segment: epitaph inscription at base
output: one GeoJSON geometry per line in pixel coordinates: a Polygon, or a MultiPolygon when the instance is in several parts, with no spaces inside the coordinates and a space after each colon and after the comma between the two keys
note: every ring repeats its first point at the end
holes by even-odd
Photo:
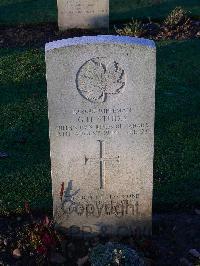
{"type": "Polygon", "coordinates": [[[109,25],[109,0],[57,0],[58,14],[58,22],[59,28],[60,30],[64,30],[72,28],[81,28],[85,29],[90,28],[94,29],[97,28],[103,28],[108,29],[109,25]]]}
{"type": "Polygon", "coordinates": [[[53,188],[54,218],[59,226],[77,234],[86,233],[91,234],[95,233],[128,235],[139,233],[148,235],[151,231],[153,170],[154,138],[154,118],[156,50],[153,41],[128,37],[105,36],[75,38],[46,44],[47,83],[48,87],[49,119],[51,152],[52,184],[53,188]]]}

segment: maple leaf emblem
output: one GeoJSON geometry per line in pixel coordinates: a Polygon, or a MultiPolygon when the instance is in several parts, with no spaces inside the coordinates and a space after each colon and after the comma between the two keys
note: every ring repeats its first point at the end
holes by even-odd
{"type": "Polygon", "coordinates": [[[124,70],[120,67],[118,63],[114,61],[107,64],[104,62],[104,58],[95,58],[86,62],[80,69],[77,76],[77,86],[80,93],[83,97],[92,102],[105,102],[108,96],[121,93],[125,85],[125,74],[124,70]]]}

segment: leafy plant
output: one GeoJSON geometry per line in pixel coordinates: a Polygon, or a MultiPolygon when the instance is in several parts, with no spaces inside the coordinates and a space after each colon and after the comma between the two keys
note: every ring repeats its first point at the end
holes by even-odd
{"type": "Polygon", "coordinates": [[[30,256],[34,258],[38,265],[46,265],[52,253],[57,250],[60,246],[60,239],[57,233],[54,228],[54,224],[52,220],[50,220],[46,215],[43,219],[36,221],[34,218],[32,213],[28,202],[25,202],[25,211],[30,219],[30,223],[24,225],[16,229],[16,239],[12,245],[19,250],[24,255],[30,256]]]}
{"type": "Polygon", "coordinates": [[[190,19],[188,16],[188,11],[184,9],[181,7],[176,7],[167,17],[164,22],[164,26],[165,25],[169,27],[172,27],[180,25],[187,24],[190,19]]]}
{"type": "Polygon", "coordinates": [[[100,244],[92,249],[89,255],[89,259],[92,266],[115,266],[119,265],[130,266],[143,266],[144,262],[138,255],[134,250],[125,245],[116,243],[109,242],[104,245],[100,244]]]}
{"type": "Polygon", "coordinates": [[[132,36],[137,37],[141,37],[145,34],[145,30],[143,26],[142,22],[141,22],[137,20],[132,19],[132,21],[126,24],[125,23],[123,28],[116,28],[115,26],[115,31],[120,35],[132,36]]]}
{"type": "Polygon", "coordinates": [[[163,24],[160,31],[156,37],[156,39],[180,39],[178,40],[191,38],[196,35],[196,30],[192,24],[192,22],[189,16],[188,17],[188,12],[181,7],[176,7],[168,16],[163,23],[163,24]]]}

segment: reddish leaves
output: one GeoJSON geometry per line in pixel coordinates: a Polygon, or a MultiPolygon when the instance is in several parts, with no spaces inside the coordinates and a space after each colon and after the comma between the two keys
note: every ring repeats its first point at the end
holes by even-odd
{"type": "Polygon", "coordinates": [[[60,199],[62,202],[64,191],[64,182],[62,182],[61,185],[60,195],[60,199]]]}

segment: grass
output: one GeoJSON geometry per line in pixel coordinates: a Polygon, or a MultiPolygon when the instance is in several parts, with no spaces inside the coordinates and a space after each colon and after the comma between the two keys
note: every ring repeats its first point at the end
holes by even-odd
{"type": "Polygon", "coordinates": [[[123,6],[121,0],[112,0],[110,1],[111,9],[111,15],[110,17],[112,22],[118,22],[120,17],[121,22],[122,21],[126,21],[132,19],[130,18],[148,20],[146,19],[151,18],[153,20],[160,20],[166,17],[175,7],[180,6],[181,6],[191,12],[191,16],[199,18],[200,16],[200,4],[199,0],[143,0],[123,0],[123,6]]]}
{"type": "MultiPolygon", "coordinates": [[[[139,18],[146,19],[149,17],[157,20],[162,19],[173,9],[177,6],[182,6],[191,12],[192,16],[200,18],[200,5],[199,0],[133,0],[123,0],[123,6],[122,4],[122,0],[110,0],[110,15],[111,23],[119,22],[119,17],[121,21],[131,20],[129,19],[133,18],[139,18]]],[[[31,24],[37,24],[47,22],[57,22],[57,9],[56,0],[0,0],[0,25],[31,24]]]]}
{"type": "Polygon", "coordinates": [[[27,24],[38,24],[46,22],[53,22],[57,21],[57,11],[56,0],[5,0],[1,0],[0,5],[0,24],[6,25],[27,24]]]}
{"type": "MultiPolygon", "coordinates": [[[[25,201],[30,201],[33,208],[40,209],[50,209],[52,205],[48,131],[48,125],[44,55],[44,49],[1,49],[0,54],[0,110],[1,114],[0,127],[0,151],[8,152],[9,158],[0,160],[0,198],[1,202],[0,211],[10,210],[15,211],[23,207],[25,201]]],[[[158,42],[158,49],[156,103],[155,159],[154,206],[156,210],[172,208],[189,207],[200,204],[200,182],[199,169],[200,145],[199,141],[200,135],[199,127],[200,121],[199,107],[200,103],[200,70],[199,66],[200,58],[199,50],[200,40],[158,42]]]]}
{"type": "Polygon", "coordinates": [[[1,205],[8,209],[14,210],[19,207],[23,206],[24,202],[31,200],[33,208],[41,207],[39,208],[49,207],[51,204],[51,189],[50,170],[49,153],[48,130],[47,108],[45,74],[44,55],[44,50],[21,50],[5,49],[1,51],[0,74],[1,87],[0,96],[1,100],[0,111],[1,112],[0,131],[1,141],[0,150],[4,150],[9,153],[9,159],[0,160],[0,181],[1,185],[0,190],[1,200],[3,200],[1,205]]]}
{"type": "Polygon", "coordinates": [[[158,47],[157,78],[156,103],[156,129],[155,136],[156,140],[155,147],[155,181],[155,204],[161,208],[167,205],[170,207],[179,206],[183,207],[200,204],[200,165],[199,161],[200,155],[200,143],[199,141],[200,133],[199,129],[200,117],[199,109],[200,105],[200,71],[199,67],[200,60],[200,56],[197,51],[200,44],[199,40],[190,40],[188,41],[175,41],[161,42],[158,47]],[[160,178],[161,182],[157,182],[160,178]]]}
{"type": "MultiPolygon", "coordinates": [[[[1,114],[0,127],[0,152],[5,152],[9,154],[8,158],[0,160],[0,212],[11,211],[17,212],[23,207],[25,201],[30,201],[32,208],[50,210],[52,205],[49,149],[48,134],[48,122],[46,92],[44,49],[19,49],[0,49],[0,110],[1,114]]],[[[200,204],[200,165],[199,161],[200,155],[199,131],[200,117],[199,111],[200,103],[200,70],[199,66],[200,58],[199,50],[200,40],[190,40],[186,41],[166,41],[157,43],[157,67],[156,112],[154,186],[154,205],[155,210],[191,207],[200,204]]],[[[145,19],[149,17],[155,20],[163,19],[175,6],[181,6],[192,12],[192,16],[200,18],[200,4],[198,0],[123,0],[123,6],[121,0],[110,0],[111,10],[111,23],[129,20],[133,17],[145,19]]],[[[0,0],[0,25],[35,24],[57,21],[56,0],[0,0]]]]}

